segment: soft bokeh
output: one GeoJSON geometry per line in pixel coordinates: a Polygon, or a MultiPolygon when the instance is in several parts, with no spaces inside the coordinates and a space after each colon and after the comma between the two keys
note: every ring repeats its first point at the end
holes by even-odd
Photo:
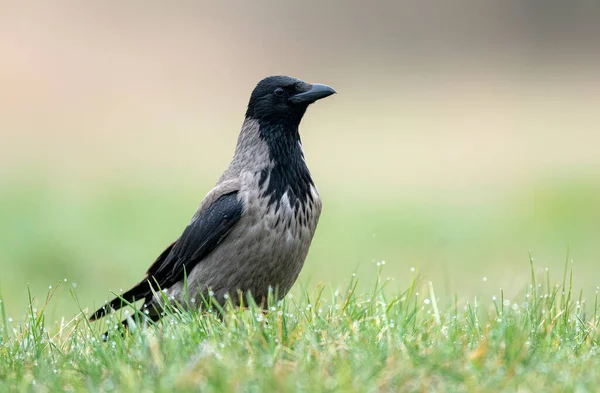
{"type": "Polygon", "coordinates": [[[474,295],[491,296],[502,287],[510,297],[522,290],[529,279],[529,250],[535,258],[536,272],[549,271],[561,283],[566,259],[573,260],[575,284],[591,297],[600,281],[600,23],[599,2],[521,1],[310,1],[296,2],[95,2],[2,3],[0,22],[0,293],[11,316],[24,313],[29,289],[42,302],[50,286],[63,286],[50,308],[56,318],[76,312],[78,307],[64,289],[73,287],[82,307],[88,308],[138,281],[162,248],[178,236],[199,203],[230,160],[250,91],[264,75],[285,74],[335,87],[339,94],[310,107],[301,128],[307,159],[324,201],[324,211],[307,263],[294,293],[323,281],[335,289],[356,271],[364,284],[372,282],[383,259],[383,277],[394,277],[391,287],[401,289],[418,274],[432,281],[443,302],[474,295]]]}

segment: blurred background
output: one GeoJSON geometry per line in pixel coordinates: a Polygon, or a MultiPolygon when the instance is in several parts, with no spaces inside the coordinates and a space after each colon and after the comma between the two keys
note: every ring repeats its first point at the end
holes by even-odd
{"type": "Polygon", "coordinates": [[[251,89],[266,75],[283,74],[333,86],[339,94],[310,108],[301,127],[306,156],[324,202],[324,210],[308,260],[293,293],[324,283],[342,287],[356,271],[364,289],[371,287],[383,260],[383,277],[393,277],[392,288],[402,290],[418,275],[432,281],[443,303],[476,295],[488,298],[503,288],[507,297],[517,295],[529,283],[529,251],[534,255],[536,270],[561,281],[566,260],[573,261],[575,285],[592,298],[600,280],[600,3],[594,1],[520,0],[490,1],[307,1],[291,3],[268,1],[210,3],[101,2],[1,3],[0,14],[0,292],[9,315],[17,317],[25,312],[28,287],[41,304],[50,287],[61,281],[61,291],[48,309],[54,319],[72,316],[78,308],[65,289],[74,289],[84,309],[102,303],[108,296],[137,282],[160,251],[178,236],[206,193],[230,161],[251,89]]]}

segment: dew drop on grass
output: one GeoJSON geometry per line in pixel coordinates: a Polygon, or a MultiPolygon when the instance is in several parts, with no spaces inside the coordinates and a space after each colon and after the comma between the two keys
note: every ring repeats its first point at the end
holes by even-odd
{"type": "Polygon", "coordinates": [[[429,298],[426,298],[424,301],[425,304],[428,305],[429,305],[431,301],[430,300],[429,298]]]}
{"type": "Polygon", "coordinates": [[[416,271],[415,270],[414,266],[413,268],[412,266],[409,270],[412,272],[416,271]]]}
{"type": "Polygon", "coordinates": [[[486,282],[488,279],[488,278],[484,276],[482,279],[482,281],[486,282]]]}

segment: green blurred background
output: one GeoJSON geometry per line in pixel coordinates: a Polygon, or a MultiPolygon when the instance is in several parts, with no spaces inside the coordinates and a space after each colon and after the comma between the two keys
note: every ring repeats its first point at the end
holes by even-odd
{"type": "Polygon", "coordinates": [[[295,293],[323,282],[338,288],[356,271],[365,289],[374,282],[378,262],[385,260],[383,276],[395,278],[392,287],[402,289],[418,274],[433,282],[438,295],[491,296],[502,286],[510,298],[529,283],[529,249],[539,272],[547,268],[560,280],[569,248],[576,282],[591,297],[600,282],[600,109],[600,3],[579,1],[371,1],[196,3],[100,2],[2,3],[0,15],[0,290],[9,315],[17,317],[25,312],[28,286],[40,301],[59,280],[62,288],[49,310],[53,319],[72,316],[78,308],[65,290],[74,288],[83,306],[89,308],[139,280],[152,260],[178,235],[231,158],[249,94],[257,82],[266,75],[285,74],[335,87],[339,94],[310,108],[301,129],[307,159],[324,201],[324,211],[313,245],[295,293]]]}

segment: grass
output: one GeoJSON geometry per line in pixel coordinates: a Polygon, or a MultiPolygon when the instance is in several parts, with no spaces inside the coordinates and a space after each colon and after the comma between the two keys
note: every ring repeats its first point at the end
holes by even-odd
{"type": "Polygon", "coordinates": [[[186,180],[143,180],[139,182],[65,185],[25,178],[3,184],[0,196],[0,343],[0,392],[109,391],[311,391],[457,391],[486,392],[595,391],[600,381],[598,350],[600,309],[596,292],[600,188],[593,179],[533,185],[512,194],[505,190],[493,198],[456,193],[432,194],[400,191],[366,196],[325,187],[320,190],[326,205],[305,268],[290,296],[265,314],[251,306],[249,310],[228,309],[223,322],[210,313],[173,313],[156,325],[136,327],[126,338],[114,333],[105,344],[99,334],[118,323],[120,315],[113,315],[108,322],[88,324],[80,311],[96,308],[109,294],[138,281],[150,262],[181,231],[210,183],[192,185],[186,180]],[[538,268],[527,270],[527,249],[533,250],[538,268]],[[564,255],[570,244],[571,253],[566,265],[564,255]],[[558,278],[548,276],[559,271],[558,278]]]}
{"type": "MultiPolygon", "coordinates": [[[[600,218],[600,189],[591,178],[578,184],[534,185],[514,191],[500,189],[491,197],[460,193],[420,193],[413,190],[367,195],[326,187],[320,189],[324,202],[324,209],[307,261],[293,293],[298,296],[302,287],[312,288],[321,283],[338,284],[355,272],[360,276],[359,291],[367,291],[374,283],[376,261],[386,260],[386,275],[395,279],[388,286],[394,292],[408,286],[414,278],[413,268],[435,284],[436,292],[444,298],[453,296],[460,285],[459,300],[463,301],[476,296],[490,298],[502,286],[508,297],[514,297],[528,282],[528,274],[521,274],[528,250],[533,250],[538,267],[561,271],[568,246],[576,266],[574,279],[589,294],[600,284],[597,278],[597,263],[600,247],[597,237],[600,218]]],[[[187,179],[170,179],[131,180],[126,184],[116,182],[62,183],[22,176],[22,180],[2,184],[0,195],[0,292],[6,297],[6,313],[16,319],[27,306],[28,286],[33,294],[43,294],[58,281],[76,290],[82,305],[91,308],[105,300],[111,291],[118,293],[140,279],[151,262],[183,229],[211,182],[197,185],[187,179]]],[[[73,316],[79,309],[66,297],[57,297],[47,310],[48,317],[53,320],[73,316]]]]}
{"type": "MultiPolygon", "coordinates": [[[[153,392],[171,391],[242,392],[299,391],[314,392],[339,391],[375,392],[384,391],[534,392],[595,391],[600,381],[598,349],[599,331],[598,294],[590,304],[573,291],[572,272],[565,268],[564,276],[555,282],[548,273],[537,277],[532,263],[531,282],[518,299],[509,302],[501,292],[492,298],[458,302],[457,297],[445,298],[435,297],[433,284],[417,279],[398,295],[387,295],[386,281],[378,281],[368,292],[358,293],[356,276],[342,289],[321,286],[271,305],[266,315],[253,305],[245,309],[227,307],[223,321],[210,312],[172,312],[157,324],[144,326],[140,321],[124,337],[111,328],[108,343],[99,339],[105,324],[88,324],[83,314],[56,326],[46,319],[44,310],[59,296],[65,296],[65,291],[53,289],[37,311],[32,300],[26,317],[21,321],[8,321],[1,302],[0,355],[0,391],[28,391],[153,392]]],[[[108,327],[116,325],[121,315],[111,315],[108,327]]],[[[77,304],[76,292],[71,289],[73,300],[77,304]]]]}

